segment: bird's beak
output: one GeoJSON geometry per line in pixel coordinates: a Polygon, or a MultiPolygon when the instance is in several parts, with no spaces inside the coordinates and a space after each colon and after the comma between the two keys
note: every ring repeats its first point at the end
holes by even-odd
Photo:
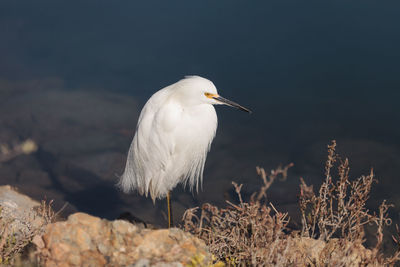
{"type": "Polygon", "coordinates": [[[218,95],[216,95],[212,97],[212,98],[222,103],[238,109],[249,113],[252,113],[252,111],[232,101],[224,98],[218,95]]]}

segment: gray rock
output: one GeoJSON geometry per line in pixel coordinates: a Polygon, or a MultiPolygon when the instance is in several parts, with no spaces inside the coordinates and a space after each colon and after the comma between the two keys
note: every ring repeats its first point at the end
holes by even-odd
{"type": "Polygon", "coordinates": [[[39,229],[43,224],[43,218],[40,217],[34,209],[40,205],[37,201],[33,200],[27,196],[19,193],[10,186],[0,186],[0,203],[1,211],[0,215],[2,223],[4,223],[10,233],[14,233],[18,236],[29,236],[35,229],[39,229]]]}

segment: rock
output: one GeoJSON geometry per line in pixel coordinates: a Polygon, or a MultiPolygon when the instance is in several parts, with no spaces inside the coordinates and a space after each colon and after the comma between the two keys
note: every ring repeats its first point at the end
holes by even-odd
{"type": "MultiPolygon", "coordinates": [[[[10,185],[5,186],[0,186],[0,226],[1,236],[0,253],[1,251],[0,260],[1,263],[7,263],[13,266],[23,266],[27,265],[19,262],[21,253],[27,252],[29,246],[26,246],[31,242],[35,242],[39,247],[43,247],[43,242],[40,244],[40,236],[44,233],[45,227],[49,221],[53,219],[53,213],[50,207],[39,203],[13,189],[10,185]]],[[[33,262],[35,257],[29,260],[33,262]]]]}
{"type": "Polygon", "coordinates": [[[5,186],[0,186],[0,205],[1,209],[0,216],[2,223],[5,223],[7,228],[9,232],[16,233],[18,237],[18,235],[23,235],[27,236],[34,229],[40,228],[43,224],[43,219],[36,212],[35,208],[40,206],[40,203],[32,199],[25,195],[21,194],[11,187],[12,186],[7,185],[5,186]]]}
{"type": "Polygon", "coordinates": [[[14,208],[16,213],[18,211],[25,212],[35,207],[40,205],[40,203],[32,199],[25,195],[21,194],[14,189],[10,186],[8,185],[4,185],[6,186],[0,186],[0,205],[4,208],[14,208]]]}
{"type": "Polygon", "coordinates": [[[347,241],[343,239],[341,240],[335,238],[331,239],[327,242],[321,240],[304,237],[300,238],[293,238],[289,250],[292,252],[286,256],[288,256],[288,262],[298,262],[296,261],[307,259],[307,265],[318,266],[363,266],[362,264],[372,259],[372,251],[366,248],[360,243],[347,241]]]}
{"type": "Polygon", "coordinates": [[[193,259],[202,259],[204,264],[211,263],[211,255],[203,241],[177,228],[156,230],[144,229],[123,220],[110,221],[82,213],[76,213],[69,216],[67,221],[54,223],[47,226],[43,239],[44,247],[37,247],[39,254],[43,260],[44,266],[48,267],[55,266],[182,266],[191,263],[193,259]]]}

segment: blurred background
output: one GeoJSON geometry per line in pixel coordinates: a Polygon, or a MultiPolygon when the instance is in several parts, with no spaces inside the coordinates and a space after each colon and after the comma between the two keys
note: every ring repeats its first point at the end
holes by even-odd
{"type": "Polygon", "coordinates": [[[324,165],[327,143],[336,138],[341,156],[350,158],[351,176],[355,178],[374,169],[379,183],[374,186],[369,208],[375,210],[384,198],[397,206],[390,211],[394,220],[399,221],[400,125],[399,91],[400,83],[400,34],[399,1],[344,0],[324,1],[315,0],[303,1],[290,0],[252,1],[223,0],[217,1],[86,1],[11,1],[5,0],[0,2],[0,144],[11,149],[30,137],[37,145],[39,150],[28,155],[15,156],[0,163],[0,183],[16,186],[21,191],[37,199],[53,200],[56,209],[68,203],[63,213],[82,211],[113,220],[125,212],[157,225],[166,226],[164,201],[158,201],[154,207],[151,201],[136,194],[125,195],[114,186],[123,170],[127,153],[141,108],[153,93],[187,75],[200,75],[213,81],[222,95],[252,109],[251,115],[218,105],[219,129],[206,163],[203,191],[193,194],[179,186],[174,192],[173,199],[175,221],[179,223],[183,210],[209,202],[223,207],[226,199],[236,199],[231,182],[245,183],[242,191],[245,198],[260,187],[261,181],[255,171],[255,166],[263,166],[268,170],[282,164],[294,163],[285,182],[276,182],[269,191],[269,200],[282,211],[288,211],[295,222],[298,215],[297,201],[299,178],[303,177],[308,184],[320,185],[324,178],[324,165]]]}

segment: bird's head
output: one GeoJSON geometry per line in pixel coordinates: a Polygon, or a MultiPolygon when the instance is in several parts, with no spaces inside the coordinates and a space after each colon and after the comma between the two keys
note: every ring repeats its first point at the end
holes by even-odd
{"type": "Polygon", "coordinates": [[[179,86],[178,85],[179,94],[181,95],[181,99],[187,103],[192,105],[195,104],[205,104],[219,105],[221,104],[226,105],[251,113],[250,110],[234,102],[224,98],[219,95],[215,86],[210,80],[203,78],[199,76],[186,76],[185,79],[178,82],[179,86]]]}

